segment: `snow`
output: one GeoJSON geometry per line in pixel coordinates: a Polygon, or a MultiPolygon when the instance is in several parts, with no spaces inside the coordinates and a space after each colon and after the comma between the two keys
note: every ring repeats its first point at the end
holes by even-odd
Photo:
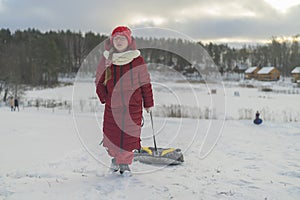
{"type": "Polygon", "coordinates": [[[291,73],[300,73],[300,67],[295,67],[292,71],[291,73]]]}
{"type": "MultiPolygon", "coordinates": [[[[225,83],[225,90],[219,85],[210,85],[181,83],[165,78],[163,83],[158,81],[159,77],[154,75],[153,84],[156,106],[154,110],[154,126],[158,147],[170,147],[181,148],[184,154],[185,162],[177,166],[153,166],[135,162],[131,166],[133,177],[124,177],[109,172],[110,159],[103,147],[98,145],[102,138],[102,122],[103,108],[95,97],[93,83],[76,83],[74,87],[69,86],[52,89],[28,91],[25,98],[48,98],[66,100],[73,100],[72,113],[68,110],[27,107],[21,107],[19,112],[10,112],[7,106],[0,107],[1,130],[0,135],[0,199],[14,200],[19,199],[73,199],[132,199],[228,199],[232,200],[273,199],[297,200],[300,195],[300,113],[300,94],[266,93],[259,90],[259,82],[251,82],[255,88],[240,87],[239,83],[225,83]],[[224,121],[217,108],[215,119],[197,118],[197,103],[202,112],[211,107],[213,98],[220,98],[226,94],[226,120],[224,121]],[[182,104],[189,118],[168,118],[157,110],[168,104],[182,104]],[[264,123],[258,127],[251,122],[257,109],[261,112],[264,123]],[[221,136],[211,152],[210,150],[217,138],[219,132],[221,136]],[[214,123],[223,125],[220,130],[215,130],[214,123]],[[216,89],[217,94],[211,94],[209,89],[216,89]],[[240,96],[234,96],[234,91],[239,91],[240,96]],[[203,152],[210,152],[204,157],[203,152]]],[[[152,133],[149,116],[144,112],[145,124],[142,130],[142,145],[153,146],[152,133]]],[[[279,82],[273,84],[272,89],[291,89],[290,85],[286,86],[279,82]]]]}
{"type": "Polygon", "coordinates": [[[248,68],[245,72],[246,74],[250,74],[254,72],[257,68],[258,67],[252,67],[248,68]]]}
{"type": "Polygon", "coordinates": [[[257,74],[268,74],[274,69],[276,68],[272,67],[263,67],[262,69],[257,72],[257,74]]]}

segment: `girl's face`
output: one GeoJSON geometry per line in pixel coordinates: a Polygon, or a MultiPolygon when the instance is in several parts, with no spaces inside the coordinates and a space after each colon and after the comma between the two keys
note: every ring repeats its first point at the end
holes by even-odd
{"type": "Polygon", "coordinates": [[[116,49],[118,52],[122,52],[126,50],[128,46],[129,45],[126,37],[121,35],[118,35],[114,37],[113,40],[113,44],[116,49]]]}

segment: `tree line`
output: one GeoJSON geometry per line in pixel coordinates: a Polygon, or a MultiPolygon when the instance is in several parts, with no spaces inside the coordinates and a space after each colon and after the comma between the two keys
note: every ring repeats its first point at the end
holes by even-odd
{"type": "MultiPolygon", "coordinates": [[[[36,29],[18,30],[12,33],[9,29],[0,29],[0,92],[8,85],[14,85],[15,87],[19,85],[42,86],[49,87],[58,84],[58,75],[76,73],[86,57],[92,49],[105,40],[108,36],[90,32],[84,33],[67,30],[65,31],[52,31],[42,32],[36,29]]],[[[271,38],[272,42],[268,44],[263,44],[254,46],[248,45],[241,48],[237,48],[231,47],[225,44],[215,44],[211,43],[207,44],[188,42],[178,39],[136,38],[138,44],[155,44],[156,47],[161,47],[161,49],[150,48],[142,50],[142,54],[147,62],[156,63],[160,63],[164,65],[173,66],[178,70],[183,70],[191,65],[187,59],[173,53],[163,50],[167,46],[171,49],[181,49],[182,51],[189,52],[189,56],[188,60],[192,60],[197,55],[193,55],[201,45],[209,54],[221,72],[229,71],[234,71],[238,72],[240,68],[244,68],[252,66],[274,66],[278,68],[282,74],[288,76],[293,67],[300,65],[299,35],[294,35],[292,41],[284,40],[279,41],[276,36],[271,38]]]]}

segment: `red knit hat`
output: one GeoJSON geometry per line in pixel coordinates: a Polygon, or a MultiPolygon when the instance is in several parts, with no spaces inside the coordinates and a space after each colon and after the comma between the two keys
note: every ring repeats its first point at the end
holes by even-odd
{"type": "Polygon", "coordinates": [[[115,36],[120,35],[125,36],[127,39],[129,45],[132,41],[131,35],[131,31],[128,27],[124,26],[119,26],[115,28],[112,32],[110,39],[111,45],[112,43],[112,41],[115,36]]]}

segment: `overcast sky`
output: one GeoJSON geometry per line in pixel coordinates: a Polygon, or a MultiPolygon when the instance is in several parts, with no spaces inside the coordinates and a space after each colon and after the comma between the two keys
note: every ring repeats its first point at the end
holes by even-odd
{"type": "Polygon", "coordinates": [[[105,1],[101,0],[0,0],[0,28],[8,28],[13,31],[20,29],[36,28],[42,31],[55,30],[69,30],[85,32],[90,31],[100,33],[109,34],[114,27],[118,25],[127,25],[133,29],[152,26],[170,29],[181,32],[196,40],[219,42],[258,42],[267,40],[274,36],[292,36],[300,33],[300,0],[149,0],[145,1],[139,0],[109,0],[105,1]]]}

